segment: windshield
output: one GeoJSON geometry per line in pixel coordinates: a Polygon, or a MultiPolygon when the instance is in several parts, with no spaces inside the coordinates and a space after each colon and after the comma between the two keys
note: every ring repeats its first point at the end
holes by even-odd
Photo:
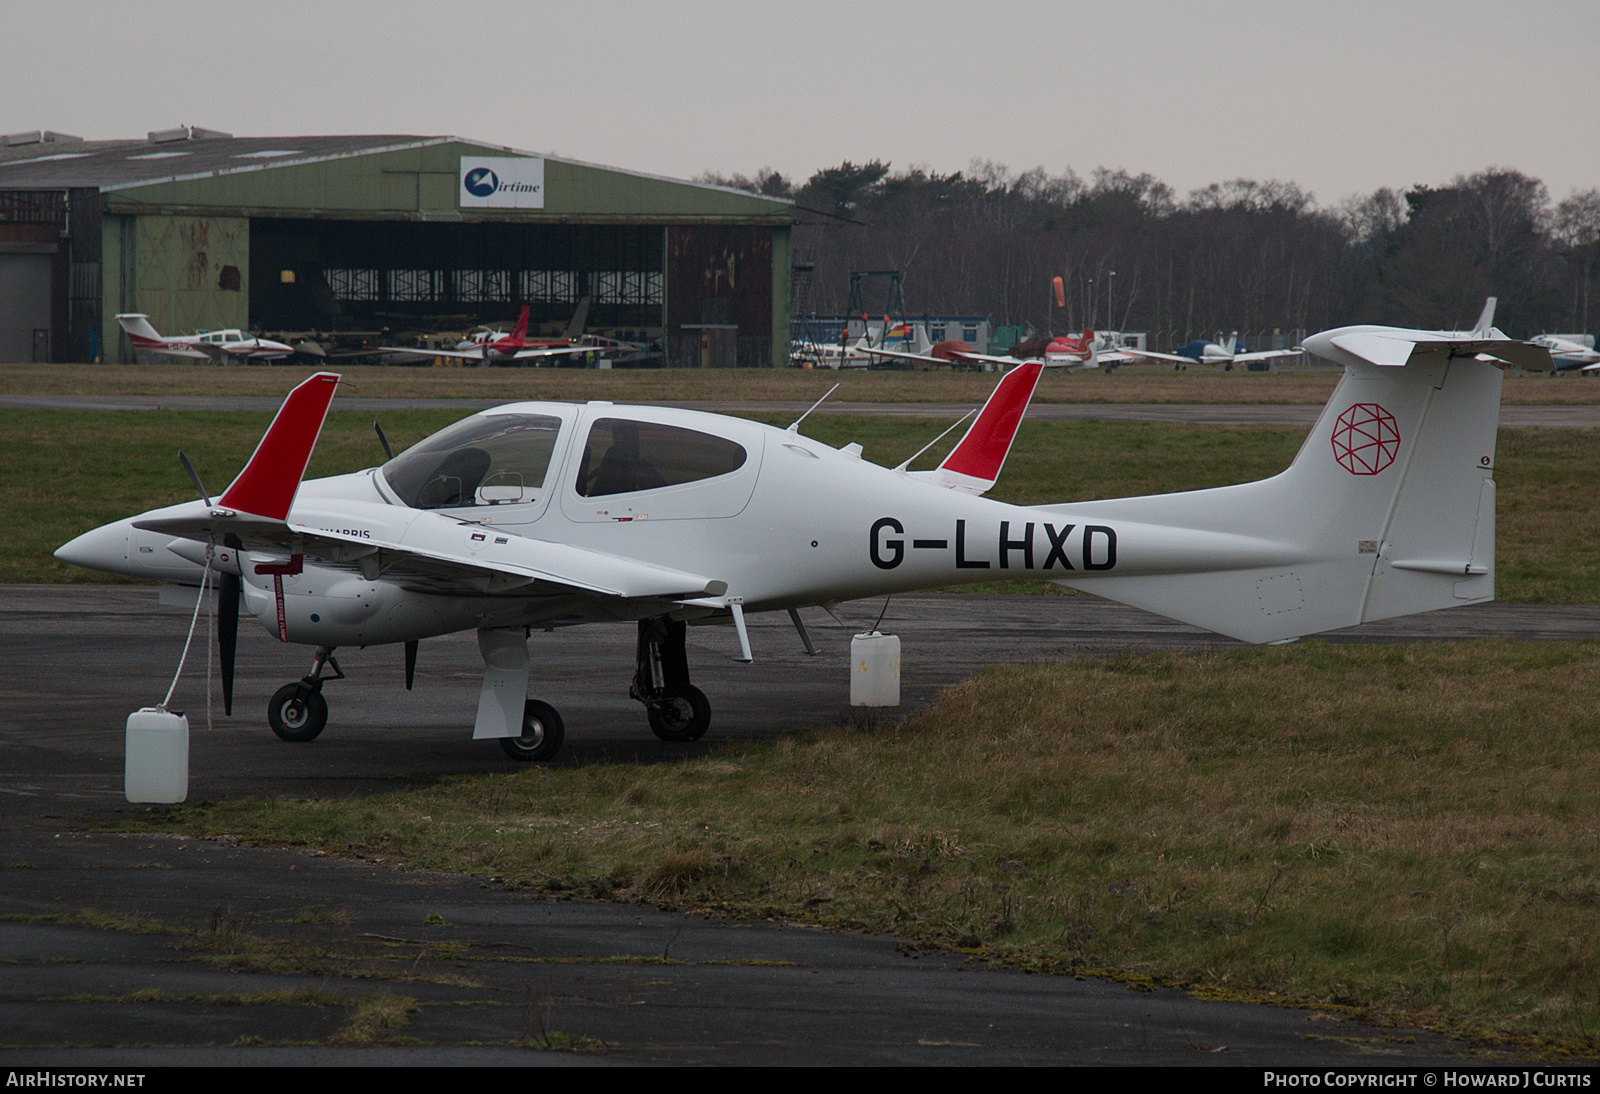
{"type": "Polygon", "coordinates": [[[540,496],[561,424],[559,417],[533,414],[495,414],[474,416],[429,437],[383,465],[382,472],[389,485],[405,504],[420,510],[534,502],[540,496]]]}

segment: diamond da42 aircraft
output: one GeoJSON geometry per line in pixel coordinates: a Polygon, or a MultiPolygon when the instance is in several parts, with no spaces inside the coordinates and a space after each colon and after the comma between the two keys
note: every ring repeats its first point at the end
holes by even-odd
{"type": "Polygon", "coordinates": [[[1254,643],[1272,642],[1386,618],[1493,598],[1495,449],[1502,366],[1550,368],[1548,350],[1491,331],[1445,332],[1350,326],[1308,338],[1307,350],[1345,368],[1342,381],[1290,467],[1265,480],[1199,491],[1024,507],[983,497],[998,476],[1043,364],[1021,363],[1004,376],[965,436],[934,471],[916,472],[866,463],[855,444],[836,449],[800,434],[732,417],[661,407],[525,402],[473,414],[370,470],[301,482],[339,377],[314,374],[289,395],[249,462],[223,494],[157,509],[89,531],[57,550],[58,559],[106,571],[199,587],[208,563],[220,577],[218,619],[225,701],[230,709],[235,641],[240,606],[282,641],[315,646],[313,671],[273,695],[268,722],[284,740],[311,740],[327,722],[323,683],[342,676],[332,652],[340,645],[404,644],[409,687],[419,639],[476,629],[485,667],[473,738],[497,738],[515,759],[549,759],[565,735],[558,711],[528,694],[532,631],[600,621],[637,625],[637,666],[631,690],[660,738],[692,741],[707,731],[711,707],[692,682],[684,638],[687,624],[732,623],[743,660],[751,660],[745,615],[786,610],[810,649],[799,608],[1001,576],[1045,578],[1254,643]]]}

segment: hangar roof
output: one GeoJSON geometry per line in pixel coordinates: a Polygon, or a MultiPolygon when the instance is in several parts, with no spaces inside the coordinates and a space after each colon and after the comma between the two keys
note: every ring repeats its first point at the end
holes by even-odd
{"type": "Polygon", "coordinates": [[[432,177],[456,174],[455,155],[534,157],[540,154],[451,136],[394,135],[235,137],[221,135],[163,140],[51,141],[0,147],[0,190],[99,189],[112,212],[198,211],[249,216],[366,216],[438,219],[657,221],[703,220],[754,223],[790,223],[794,215],[791,201],[546,155],[549,199],[544,210],[461,211],[455,199],[457,180],[432,177]]]}

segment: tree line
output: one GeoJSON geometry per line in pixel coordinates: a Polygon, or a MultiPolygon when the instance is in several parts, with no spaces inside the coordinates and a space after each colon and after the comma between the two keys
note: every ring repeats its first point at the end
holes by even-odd
{"type": "Polygon", "coordinates": [[[1556,204],[1541,180],[1501,167],[1399,192],[1385,188],[1327,208],[1293,182],[1238,179],[1192,191],[1181,200],[1166,183],[1148,174],[1098,168],[1087,177],[1037,168],[1019,173],[986,161],[947,175],[915,167],[896,172],[878,160],[820,169],[801,185],[766,167],[751,176],[704,174],[701,180],[795,200],[799,209],[793,240],[797,311],[844,314],[850,271],[900,270],[908,314],[987,315],[995,322],[1061,332],[1087,327],[1151,331],[1160,344],[1223,331],[1317,330],[1357,322],[1451,329],[1469,326],[1488,295],[1500,297],[1497,326],[1519,337],[1550,331],[1591,331],[1590,296],[1600,262],[1600,189],[1581,190],[1556,204]],[[1062,276],[1066,305],[1057,306],[1050,284],[1062,276]]]}

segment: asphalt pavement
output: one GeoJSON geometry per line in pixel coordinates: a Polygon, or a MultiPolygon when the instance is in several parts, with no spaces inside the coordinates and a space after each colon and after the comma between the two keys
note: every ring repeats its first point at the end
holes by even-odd
{"type": "MultiPolygon", "coordinates": [[[[122,800],[122,725],[130,709],[160,701],[179,656],[189,613],[157,605],[151,587],[0,585],[0,653],[9,667],[0,694],[0,1064],[375,1063],[913,1063],[1341,1064],[1463,1062],[1467,1048],[1416,1031],[1372,1030],[1328,1013],[1217,1003],[1063,976],[1034,976],[904,947],[898,940],[763,921],[737,922],[635,906],[528,896],[492,879],[396,868],[381,861],[178,837],[114,834],[107,830],[147,809],[122,800]],[[342,1047],[353,1021],[405,1006],[404,1047],[342,1047]],[[605,1052],[548,1052],[557,1032],[605,1052]]],[[[397,649],[340,650],[347,679],[329,685],[330,727],[311,745],[285,745],[264,726],[263,705],[275,687],[306,672],[305,654],[248,625],[241,630],[235,717],[206,723],[206,661],[196,654],[173,700],[192,722],[190,801],[236,797],[334,798],[365,795],[454,775],[519,770],[493,743],[469,740],[482,666],[471,635],[423,642],[414,692],[406,693],[397,649]]],[[[690,661],[715,710],[709,736],[687,747],[656,741],[626,690],[633,659],[633,628],[592,626],[533,636],[534,692],[563,711],[569,744],[558,764],[657,763],[837,721],[847,707],[849,638],[884,607],[876,600],[843,607],[845,626],[807,612],[821,655],[808,657],[785,617],[752,619],[755,665],[734,664],[735,638],[728,628],[691,628],[690,661]]],[[[1125,650],[1226,648],[1235,642],[1095,597],[896,596],[882,624],[903,640],[903,711],[916,708],[984,666],[1125,650]]],[[[1330,634],[1335,642],[1496,636],[1533,640],[1600,636],[1600,608],[1481,605],[1330,634]]]]}

